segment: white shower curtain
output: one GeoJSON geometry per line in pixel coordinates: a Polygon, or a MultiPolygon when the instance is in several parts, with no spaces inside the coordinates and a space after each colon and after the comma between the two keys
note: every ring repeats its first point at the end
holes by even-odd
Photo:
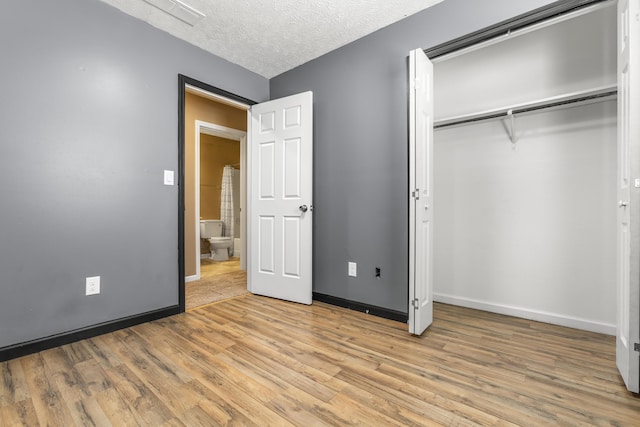
{"type": "Polygon", "coordinates": [[[225,166],[223,171],[220,210],[220,218],[224,224],[224,236],[234,236],[234,215],[233,192],[233,184],[232,182],[234,170],[233,166],[225,166]]]}

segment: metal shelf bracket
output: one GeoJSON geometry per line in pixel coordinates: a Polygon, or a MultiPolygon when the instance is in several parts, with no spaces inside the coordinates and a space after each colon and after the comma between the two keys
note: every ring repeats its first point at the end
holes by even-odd
{"type": "Polygon", "coordinates": [[[505,124],[505,127],[508,135],[513,145],[517,142],[516,133],[516,127],[515,116],[513,112],[513,109],[509,109],[507,112],[506,121],[509,125],[505,124]]]}

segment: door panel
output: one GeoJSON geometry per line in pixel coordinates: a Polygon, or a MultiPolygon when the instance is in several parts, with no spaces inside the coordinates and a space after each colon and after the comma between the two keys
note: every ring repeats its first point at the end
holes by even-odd
{"type": "Polygon", "coordinates": [[[283,239],[285,244],[283,267],[283,275],[294,278],[300,278],[300,248],[301,234],[300,236],[301,223],[299,215],[292,217],[283,217],[283,226],[284,234],[283,239]]]}
{"type": "Polygon", "coordinates": [[[617,255],[617,308],[616,363],[628,389],[634,392],[639,392],[640,376],[640,362],[639,353],[634,348],[634,344],[639,343],[640,317],[640,225],[636,219],[639,205],[637,185],[632,184],[633,178],[640,175],[639,161],[640,153],[640,122],[636,119],[640,114],[640,25],[638,21],[640,14],[640,0],[621,0],[618,4],[618,174],[617,255]]]}
{"type": "Polygon", "coordinates": [[[421,49],[410,52],[410,141],[409,146],[410,156],[410,194],[409,201],[410,211],[409,228],[410,252],[409,275],[409,332],[419,336],[433,321],[433,251],[432,247],[433,201],[432,187],[433,183],[433,66],[421,49]]]}
{"type": "Polygon", "coordinates": [[[287,199],[301,199],[300,186],[301,159],[300,157],[301,143],[300,138],[296,138],[292,139],[284,140],[284,186],[283,197],[287,199]]]}
{"type": "Polygon", "coordinates": [[[300,94],[255,105],[251,108],[250,139],[248,146],[248,157],[251,188],[257,190],[249,196],[250,203],[249,210],[250,267],[248,277],[248,287],[253,293],[311,305],[312,297],[312,179],[313,174],[312,107],[312,92],[300,94]]]}
{"type": "Polygon", "coordinates": [[[275,197],[274,177],[275,169],[274,165],[275,161],[275,141],[268,141],[259,145],[259,154],[260,158],[259,165],[259,174],[260,178],[259,183],[259,192],[261,200],[274,199],[275,197]]]}
{"type": "Polygon", "coordinates": [[[259,269],[260,273],[272,274],[275,272],[273,255],[275,251],[274,223],[275,218],[272,216],[260,215],[259,220],[258,238],[259,240],[259,269]]]}

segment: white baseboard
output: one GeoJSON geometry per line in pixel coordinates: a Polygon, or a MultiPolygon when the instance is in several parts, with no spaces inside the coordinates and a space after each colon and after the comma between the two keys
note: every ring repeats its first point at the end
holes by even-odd
{"type": "Polygon", "coordinates": [[[616,326],[611,324],[602,323],[589,320],[552,313],[505,305],[455,296],[440,294],[434,294],[434,301],[454,305],[475,309],[517,317],[537,321],[583,330],[611,335],[616,335],[616,326]]]}
{"type": "Polygon", "coordinates": [[[198,275],[194,275],[190,276],[186,276],[185,278],[185,282],[190,282],[200,280],[200,276],[198,275]]]}

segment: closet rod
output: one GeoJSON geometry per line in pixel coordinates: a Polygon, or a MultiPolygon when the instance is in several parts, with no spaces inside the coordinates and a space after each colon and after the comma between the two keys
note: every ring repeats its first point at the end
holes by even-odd
{"type": "Polygon", "coordinates": [[[544,99],[539,101],[522,104],[470,114],[447,118],[435,121],[433,128],[438,129],[467,124],[494,119],[499,119],[510,116],[540,111],[564,108],[614,99],[617,97],[617,87],[614,85],[593,90],[577,92],[544,99]]]}

